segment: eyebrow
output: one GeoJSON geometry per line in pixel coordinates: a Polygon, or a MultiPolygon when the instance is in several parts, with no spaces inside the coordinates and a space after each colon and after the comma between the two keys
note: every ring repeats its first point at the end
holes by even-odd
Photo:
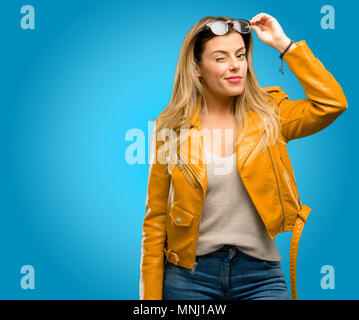
{"type": "MultiPolygon", "coordinates": [[[[226,53],[228,52],[221,50],[216,50],[212,52],[211,55],[218,52],[223,53],[227,54],[226,53]]],[[[240,47],[242,48],[239,48],[236,52],[240,51],[241,50],[246,48],[244,47],[240,47]]]]}

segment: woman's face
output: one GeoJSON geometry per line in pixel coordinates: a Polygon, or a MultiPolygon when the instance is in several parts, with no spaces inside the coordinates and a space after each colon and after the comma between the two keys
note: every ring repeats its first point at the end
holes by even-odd
{"type": "Polygon", "coordinates": [[[201,64],[197,70],[197,74],[201,79],[205,90],[209,90],[213,94],[223,96],[236,96],[243,93],[246,79],[247,69],[247,60],[245,55],[246,51],[244,40],[239,32],[230,32],[222,36],[217,36],[206,42],[201,57],[201,64]],[[227,77],[238,76],[242,77],[240,81],[230,81],[226,79],[227,77]]]}

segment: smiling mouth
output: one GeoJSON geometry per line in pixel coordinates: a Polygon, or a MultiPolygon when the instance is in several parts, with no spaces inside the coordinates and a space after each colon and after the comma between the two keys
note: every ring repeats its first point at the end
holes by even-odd
{"type": "Polygon", "coordinates": [[[238,76],[230,76],[232,77],[228,77],[224,79],[237,79],[237,78],[241,79],[244,77],[238,76]]]}
{"type": "Polygon", "coordinates": [[[233,83],[239,83],[242,79],[242,77],[231,77],[229,78],[225,78],[228,82],[233,83]]]}

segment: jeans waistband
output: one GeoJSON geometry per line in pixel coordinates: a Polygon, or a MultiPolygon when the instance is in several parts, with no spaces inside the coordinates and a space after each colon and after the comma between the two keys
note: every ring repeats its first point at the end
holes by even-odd
{"type": "Polygon", "coordinates": [[[218,256],[222,257],[226,255],[233,255],[237,254],[241,252],[236,246],[232,245],[223,245],[223,246],[215,251],[208,253],[204,255],[198,256],[196,257],[205,257],[214,256],[218,256]]]}

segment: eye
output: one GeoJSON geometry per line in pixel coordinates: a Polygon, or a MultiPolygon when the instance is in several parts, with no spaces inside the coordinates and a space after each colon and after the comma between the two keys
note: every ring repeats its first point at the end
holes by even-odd
{"type": "MultiPolygon", "coordinates": [[[[247,55],[245,54],[240,54],[236,57],[239,57],[241,59],[245,57],[247,55]]],[[[226,58],[216,58],[216,61],[219,61],[224,59],[226,58]]]]}

